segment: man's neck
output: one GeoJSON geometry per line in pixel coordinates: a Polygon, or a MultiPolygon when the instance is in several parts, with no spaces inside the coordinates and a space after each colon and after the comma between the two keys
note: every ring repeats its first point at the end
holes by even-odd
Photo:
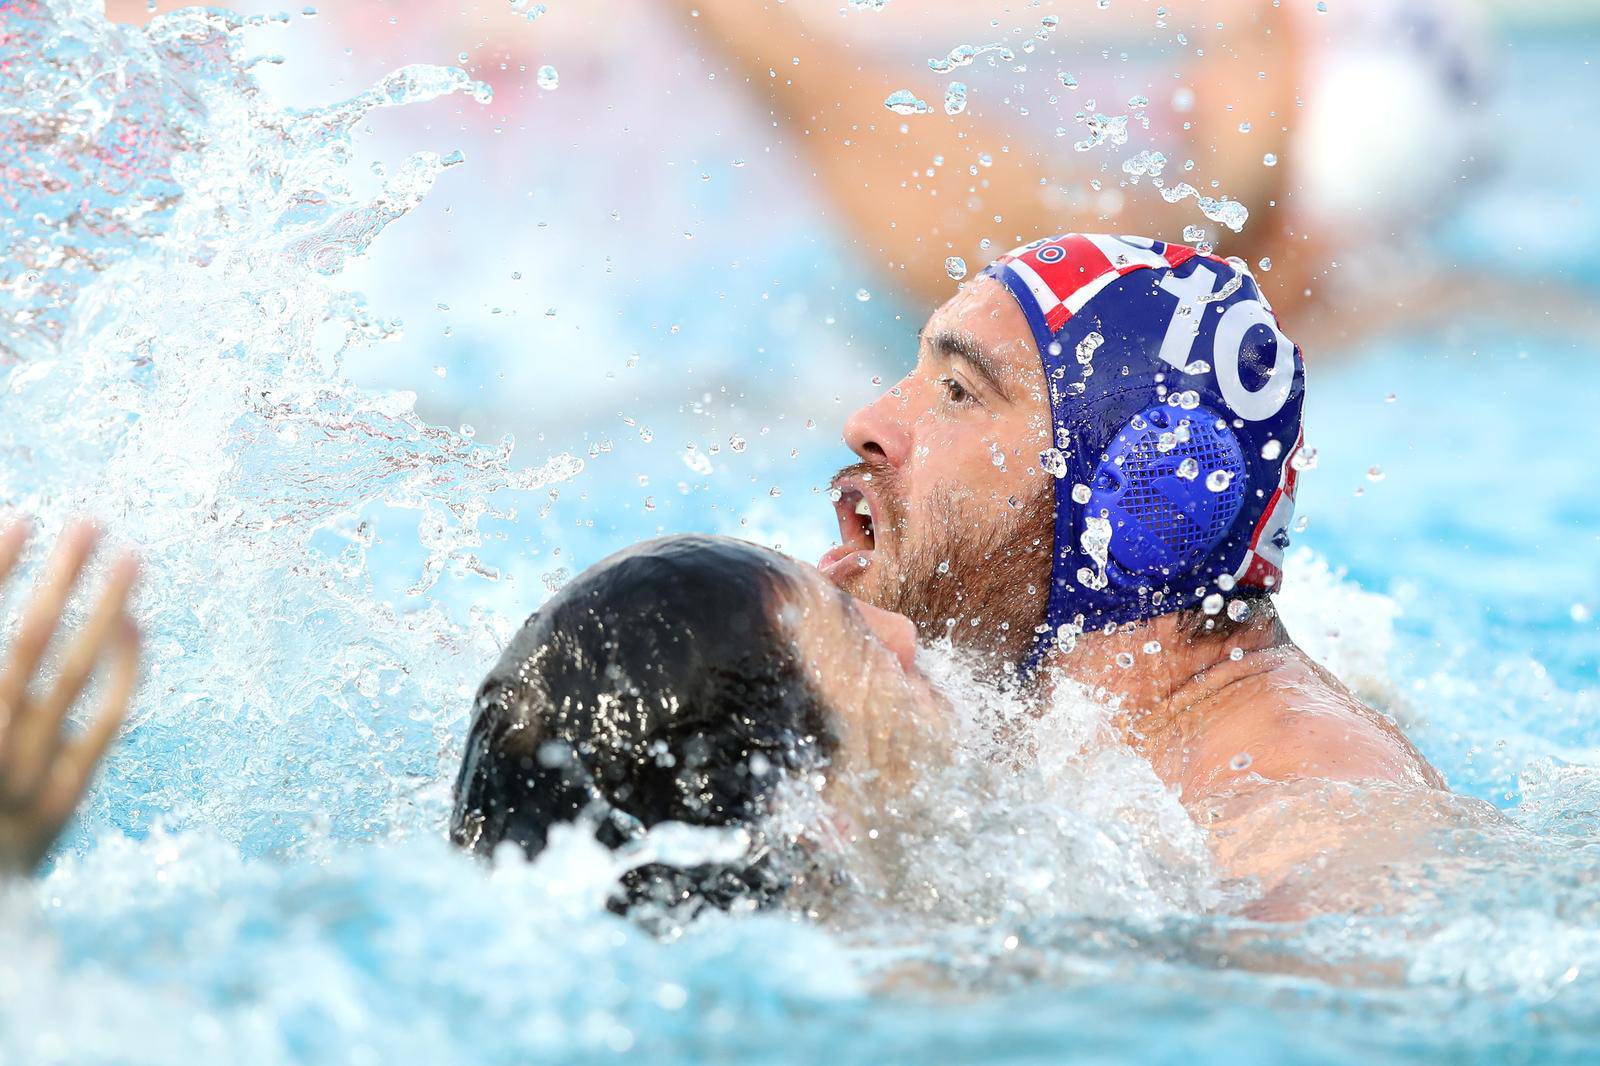
{"type": "Polygon", "coordinates": [[[1282,650],[1293,645],[1269,603],[1256,604],[1253,617],[1242,623],[1224,623],[1223,632],[1189,633],[1179,615],[1162,616],[1108,633],[1094,632],[1081,635],[1073,651],[1056,653],[1053,664],[1057,674],[1116,701],[1122,711],[1117,720],[1133,746],[1148,755],[1180,743],[1192,718],[1189,712],[1225,688],[1244,679],[1266,673],[1280,663],[1282,650]]]}

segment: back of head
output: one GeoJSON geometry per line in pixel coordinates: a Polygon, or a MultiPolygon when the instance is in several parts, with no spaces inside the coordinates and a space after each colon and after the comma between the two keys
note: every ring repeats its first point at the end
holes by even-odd
{"type": "MultiPolygon", "coordinates": [[[[813,766],[833,750],[822,704],[805,681],[788,637],[779,628],[776,606],[788,583],[782,557],[739,541],[682,535],[650,541],[613,556],[582,573],[523,625],[478,693],[457,785],[451,838],[463,847],[484,853],[509,840],[531,857],[544,849],[551,826],[594,816],[599,840],[615,849],[661,822],[757,829],[783,774],[813,766]]],[[[781,865],[758,846],[747,864],[679,871],[653,866],[634,871],[625,880],[627,902],[654,899],[674,903],[695,896],[723,905],[736,898],[768,899],[783,889],[781,865]]]]}

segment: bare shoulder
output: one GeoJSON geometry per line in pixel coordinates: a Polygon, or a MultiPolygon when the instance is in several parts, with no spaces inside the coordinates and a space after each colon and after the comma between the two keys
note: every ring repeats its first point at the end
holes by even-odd
{"type": "Polygon", "coordinates": [[[1259,669],[1220,689],[1194,711],[1205,726],[1194,736],[1192,787],[1185,792],[1193,798],[1228,791],[1254,782],[1307,780],[1370,781],[1429,788],[1444,788],[1443,780],[1391,720],[1361,701],[1296,647],[1266,651],[1259,669]]]}

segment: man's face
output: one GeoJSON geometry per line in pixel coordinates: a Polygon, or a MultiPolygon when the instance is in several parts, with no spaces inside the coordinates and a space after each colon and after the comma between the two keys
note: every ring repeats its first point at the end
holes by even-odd
{"type": "Polygon", "coordinates": [[[1043,617],[1053,539],[1054,483],[1038,459],[1052,438],[1043,370],[1022,310],[999,282],[983,277],[943,305],[921,330],[916,366],[910,373],[845,423],[844,438],[861,461],[837,474],[833,485],[842,543],[818,563],[829,579],[863,601],[911,617],[926,638],[950,634],[956,643],[1018,659],[1025,654],[1043,617]]]}

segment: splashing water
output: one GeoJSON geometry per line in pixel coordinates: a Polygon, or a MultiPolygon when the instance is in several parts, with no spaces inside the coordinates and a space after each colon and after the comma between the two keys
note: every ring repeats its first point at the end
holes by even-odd
{"type": "Polygon", "coordinates": [[[302,113],[277,108],[257,90],[243,56],[249,33],[274,21],[192,9],[157,19],[146,33],[108,26],[88,3],[28,0],[7,10],[7,54],[0,87],[7,104],[0,143],[27,148],[7,162],[5,233],[12,250],[0,288],[8,314],[0,413],[5,503],[51,530],[76,511],[99,516],[146,559],[139,615],[149,635],[148,676],[127,741],[111,763],[84,824],[142,833],[158,813],[171,826],[208,825],[249,854],[297,849],[309,824],[327,824],[330,835],[363,837],[427,824],[418,785],[437,779],[467,679],[458,664],[493,654],[490,628],[451,621],[440,609],[390,606],[378,591],[403,579],[419,595],[443,578],[495,577],[477,558],[484,523],[514,515],[513,496],[577,474],[582,463],[562,455],[535,469],[514,465],[510,439],[490,448],[419,420],[408,394],[368,394],[340,377],[346,352],[399,332],[333,280],[391,224],[413,208],[458,156],[419,151],[366,191],[351,175],[352,129],[375,109],[488,92],[456,68],[407,66],[352,99],[302,113]],[[416,530],[409,549],[376,549],[378,524],[392,536],[407,511],[416,530]]]}

